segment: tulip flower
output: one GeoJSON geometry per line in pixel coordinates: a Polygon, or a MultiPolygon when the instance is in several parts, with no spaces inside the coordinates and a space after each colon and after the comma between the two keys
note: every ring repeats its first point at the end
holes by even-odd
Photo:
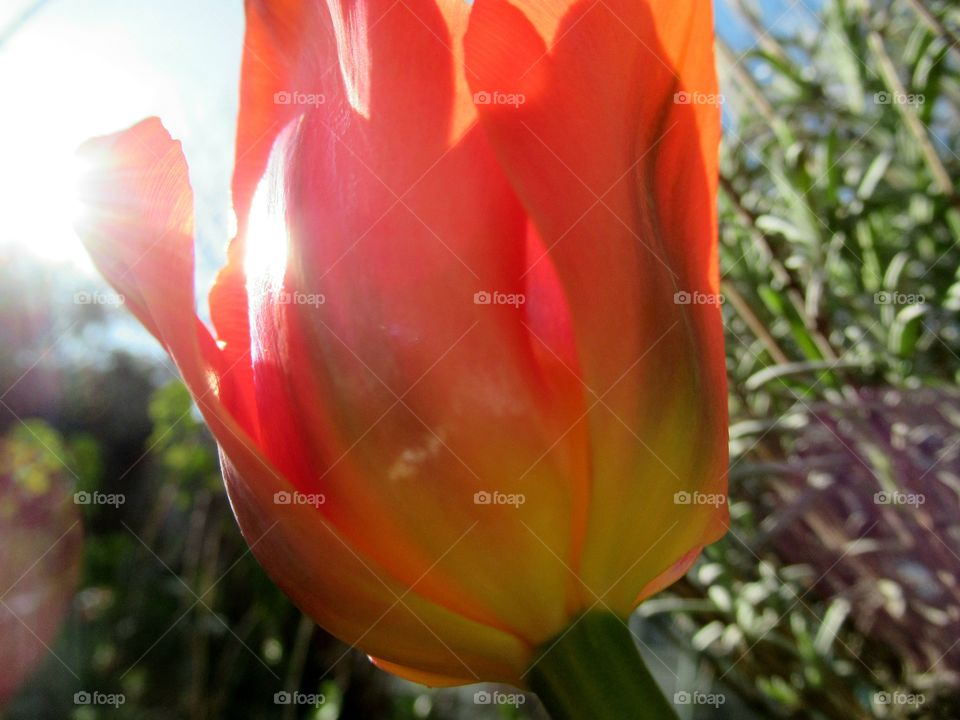
{"type": "Polygon", "coordinates": [[[172,357],[220,446],[224,479],[235,514],[253,552],[280,587],[319,624],[393,673],[431,685],[501,681],[535,688],[557,717],[640,717],[631,689],[599,693],[586,677],[619,657],[627,684],[648,685],[623,621],[641,600],[679,578],[725,526],[726,394],[718,288],[715,204],[719,121],[709,2],[635,0],[370,0],[311,2],[248,0],[233,192],[239,229],[209,298],[209,326],[197,313],[194,294],[192,200],[184,154],[155,118],[86,145],[88,213],[77,227],[99,268],[172,357]],[[588,714],[561,687],[579,683],[591,699],[588,714]]]}

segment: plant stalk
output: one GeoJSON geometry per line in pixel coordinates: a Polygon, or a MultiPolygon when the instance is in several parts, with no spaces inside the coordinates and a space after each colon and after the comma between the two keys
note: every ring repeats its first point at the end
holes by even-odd
{"type": "Polygon", "coordinates": [[[611,613],[591,611],[574,620],[566,630],[540,647],[536,659],[526,673],[528,685],[539,697],[553,720],[676,720],[677,716],[672,705],[665,697],[641,658],[625,621],[611,613]]]}

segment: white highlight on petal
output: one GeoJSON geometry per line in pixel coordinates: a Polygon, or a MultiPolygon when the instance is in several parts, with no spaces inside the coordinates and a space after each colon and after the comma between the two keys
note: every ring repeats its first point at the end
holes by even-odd
{"type": "Polygon", "coordinates": [[[262,305],[269,297],[282,289],[288,256],[289,234],[286,215],[285,169],[287,147],[297,129],[300,118],[290,123],[276,138],[266,170],[259,182],[252,200],[244,245],[244,266],[251,316],[255,316],[262,305]]]}
{"type": "Polygon", "coordinates": [[[367,39],[369,21],[366,3],[329,3],[338,51],[339,67],[349,101],[354,110],[365,118],[370,119],[371,69],[371,61],[367,39]]]}

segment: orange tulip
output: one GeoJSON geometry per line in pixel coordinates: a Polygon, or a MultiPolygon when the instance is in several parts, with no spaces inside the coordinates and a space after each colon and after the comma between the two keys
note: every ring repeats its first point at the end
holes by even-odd
{"type": "Polygon", "coordinates": [[[319,3],[249,0],[233,193],[240,229],[209,299],[213,330],[195,312],[191,190],[181,149],[155,118],[83,147],[94,167],[85,190],[90,210],[78,229],[100,269],[173,358],[219,444],[227,490],[244,535],[271,577],[319,624],[397,674],[433,685],[495,679],[520,684],[542,646],[590,609],[626,617],[639,601],[679,578],[725,525],[726,400],[716,247],[717,109],[710,6],[706,1],[600,0],[365,0],[319,3]]]}

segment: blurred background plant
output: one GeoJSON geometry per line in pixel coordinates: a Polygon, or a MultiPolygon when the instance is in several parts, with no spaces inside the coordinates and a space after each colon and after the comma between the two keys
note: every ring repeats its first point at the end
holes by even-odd
{"type": "Polygon", "coordinates": [[[731,8],[755,34],[755,45],[744,52],[721,40],[718,51],[727,115],[721,178],[721,262],[731,401],[731,529],[685,580],[641,609],[640,615],[665,623],[706,673],[752,706],[760,717],[817,718],[958,718],[958,651],[960,647],[960,407],[957,394],[960,211],[955,180],[960,170],[958,7],[933,0],[856,1],[829,0],[786,24],[766,25],[761,8],[736,0],[731,8]]]}
{"type": "MultiPolygon", "coordinates": [[[[949,0],[799,0],[780,3],[731,0],[718,5],[720,62],[726,131],[722,150],[721,251],[732,421],[731,528],[683,580],[642,606],[631,623],[652,668],[673,698],[684,718],[960,718],[960,397],[954,388],[960,372],[960,196],[960,10],[949,0]]],[[[9,252],[1,264],[0,426],[6,463],[16,448],[34,487],[63,487],[93,500],[74,504],[84,526],[76,592],[57,636],[0,715],[8,720],[116,717],[139,718],[544,718],[532,696],[519,707],[483,704],[482,687],[431,691],[389,677],[305,619],[265,577],[237,531],[219,476],[215,447],[171,368],[105,291],[69,265],[9,252]]],[[[24,564],[12,578],[42,579],[41,569],[24,564]]],[[[67,580],[73,535],[59,550],[67,580]]],[[[0,529],[0,542],[16,531],[9,522],[0,529]]]]}

